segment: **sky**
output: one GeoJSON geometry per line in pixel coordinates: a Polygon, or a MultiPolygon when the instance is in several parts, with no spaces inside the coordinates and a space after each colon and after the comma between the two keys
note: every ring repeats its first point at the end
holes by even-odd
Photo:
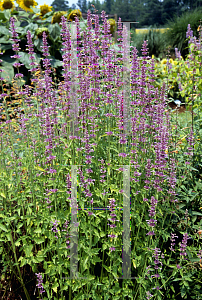
{"type": "MultiPolygon", "coordinates": [[[[52,5],[50,4],[53,3],[54,0],[34,0],[38,3],[38,7],[41,5],[45,4],[44,3],[48,5],[52,5]]],[[[71,7],[73,3],[74,4],[76,5],[77,1],[78,0],[68,0],[70,8],[71,7]]],[[[100,1],[102,4],[103,1],[104,0],[100,1]]],[[[79,7],[76,6],[77,10],[79,7]]],[[[89,2],[88,0],[87,2],[89,2]]]]}
{"type": "MultiPolygon", "coordinates": [[[[52,5],[50,4],[53,3],[54,0],[34,0],[38,3],[38,7],[41,5],[45,4],[44,3],[48,5],[52,5]]],[[[70,8],[72,5],[73,4],[75,4],[76,6],[77,0],[68,0],[70,8]]],[[[78,8],[77,6],[76,8],[78,8]]]]}

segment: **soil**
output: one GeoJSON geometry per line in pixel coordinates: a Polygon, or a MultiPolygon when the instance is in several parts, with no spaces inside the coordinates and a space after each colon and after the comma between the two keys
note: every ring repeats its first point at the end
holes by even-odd
{"type": "MultiPolygon", "coordinates": [[[[169,103],[168,106],[172,109],[176,109],[177,108],[177,112],[180,113],[178,114],[186,112],[186,107],[183,103],[183,105],[180,105],[180,107],[177,107],[177,105],[173,102],[169,103]]],[[[190,113],[192,110],[191,106],[189,109],[190,113]]]]}

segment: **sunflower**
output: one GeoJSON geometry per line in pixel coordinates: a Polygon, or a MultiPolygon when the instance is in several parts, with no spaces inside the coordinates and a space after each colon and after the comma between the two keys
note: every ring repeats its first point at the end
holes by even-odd
{"type": "Polygon", "coordinates": [[[41,38],[42,36],[44,31],[45,31],[47,38],[49,36],[49,32],[48,28],[44,27],[43,27],[36,29],[35,34],[36,32],[37,37],[41,38]]]}
{"type": "Polygon", "coordinates": [[[167,64],[167,59],[162,59],[161,63],[162,65],[167,64]]]}
{"type": "Polygon", "coordinates": [[[115,30],[116,26],[116,23],[114,19],[110,19],[106,22],[110,23],[110,31],[111,35],[115,30]]]}
{"type": "Polygon", "coordinates": [[[61,17],[66,15],[68,13],[65,11],[58,11],[60,12],[55,12],[52,18],[51,23],[53,24],[58,23],[58,24],[62,22],[61,17]]]}
{"type": "Polygon", "coordinates": [[[170,58],[169,61],[169,63],[174,64],[174,62],[172,58],[170,58]]]}
{"type": "Polygon", "coordinates": [[[72,21],[76,21],[75,20],[76,15],[79,19],[82,17],[82,14],[80,10],[78,9],[74,9],[76,10],[73,10],[69,13],[68,18],[68,20],[72,22],[72,21]]]}
{"type": "Polygon", "coordinates": [[[13,11],[15,7],[14,2],[14,0],[4,0],[0,2],[0,8],[2,11],[7,9],[11,9],[13,11]]]}
{"type": "Polygon", "coordinates": [[[33,0],[16,0],[16,2],[23,10],[33,12],[31,8],[30,10],[30,6],[31,6],[35,7],[39,4],[33,0]]]}
{"type": "Polygon", "coordinates": [[[50,6],[44,3],[43,5],[40,5],[40,13],[36,14],[39,15],[41,19],[45,19],[42,17],[47,13],[52,11],[52,6],[50,6]]]}

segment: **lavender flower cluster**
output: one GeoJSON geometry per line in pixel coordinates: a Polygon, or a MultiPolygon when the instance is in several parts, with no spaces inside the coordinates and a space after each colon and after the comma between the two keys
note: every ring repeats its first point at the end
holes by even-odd
{"type": "MultiPolygon", "coordinates": [[[[110,228],[114,228],[116,227],[115,223],[116,221],[119,222],[119,220],[116,220],[116,214],[114,213],[116,205],[115,204],[116,200],[113,198],[114,199],[110,199],[109,202],[110,205],[107,207],[109,208],[111,213],[110,212],[110,217],[112,217],[107,220],[109,221],[113,224],[108,223],[107,225],[111,226],[110,227],[110,228]]],[[[111,234],[107,236],[111,238],[112,238],[112,239],[116,237],[117,237],[117,235],[111,234]]],[[[111,252],[114,251],[115,251],[115,247],[114,246],[109,248],[111,252]]]]}

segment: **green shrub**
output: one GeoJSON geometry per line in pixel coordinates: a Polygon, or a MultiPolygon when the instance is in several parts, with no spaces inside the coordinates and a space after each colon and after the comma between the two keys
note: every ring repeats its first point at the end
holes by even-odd
{"type": "Polygon", "coordinates": [[[131,45],[136,47],[139,53],[137,54],[141,55],[141,50],[144,40],[148,40],[148,44],[149,54],[150,56],[154,55],[155,57],[159,57],[161,58],[165,56],[164,53],[165,35],[166,34],[161,32],[155,27],[151,28],[149,28],[148,32],[140,33],[136,33],[135,30],[130,30],[132,31],[131,40],[131,45]]]}
{"type": "Polygon", "coordinates": [[[202,11],[199,7],[198,9],[193,11],[194,12],[187,12],[180,16],[181,17],[176,17],[172,20],[168,21],[167,26],[165,26],[170,28],[170,30],[165,33],[166,41],[167,45],[171,46],[171,51],[175,52],[174,51],[175,48],[179,48],[177,49],[180,50],[181,54],[184,59],[188,53],[188,42],[186,38],[187,27],[189,23],[190,25],[194,36],[198,37],[198,33],[197,30],[200,24],[200,20],[202,17],[202,11]]]}

